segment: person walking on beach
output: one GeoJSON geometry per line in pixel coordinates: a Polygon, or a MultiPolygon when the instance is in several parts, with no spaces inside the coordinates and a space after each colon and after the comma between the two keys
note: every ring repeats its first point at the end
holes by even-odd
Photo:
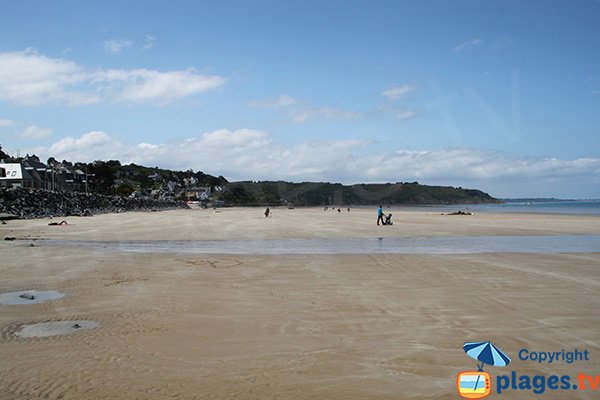
{"type": "Polygon", "coordinates": [[[385,225],[383,217],[383,212],[381,204],[377,210],[378,217],[377,220],[377,225],[380,226],[380,220],[382,224],[385,225]]]}

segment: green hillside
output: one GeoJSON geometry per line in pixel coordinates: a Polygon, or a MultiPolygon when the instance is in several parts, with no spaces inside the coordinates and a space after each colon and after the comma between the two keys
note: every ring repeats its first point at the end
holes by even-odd
{"type": "Polygon", "coordinates": [[[281,181],[267,181],[255,182],[246,181],[230,183],[218,197],[227,204],[252,206],[265,205],[323,206],[368,205],[383,204],[387,205],[460,204],[489,203],[498,203],[498,200],[479,190],[449,187],[421,185],[415,182],[411,183],[401,183],[344,185],[337,183],[323,183],[313,182],[293,183],[281,181]]]}

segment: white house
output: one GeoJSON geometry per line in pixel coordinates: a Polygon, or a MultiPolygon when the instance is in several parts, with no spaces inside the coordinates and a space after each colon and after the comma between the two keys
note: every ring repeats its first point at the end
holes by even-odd
{"type": "Polygon", "coordinates": [[[33,185],[34,178],[24,169],[20,163],[0,163],[0,186],[3,187],[11,186],[28,187],[32,187],[33,185]]]}

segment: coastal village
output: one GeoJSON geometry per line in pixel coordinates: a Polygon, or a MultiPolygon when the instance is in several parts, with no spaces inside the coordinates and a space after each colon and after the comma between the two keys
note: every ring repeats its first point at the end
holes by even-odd
{"type": "Polygon", "coordinates": [[[144,167],[133,164],[122,166],[119,161],[95,161],[89,164],[70,162],[66,160],[58,161],[51,157],[45,164],[38,156],[12,157],[2,151],[0,146],[0,188],[25,188],[64,192],[92,193],[135,198],[146,197],[158,200],[171,199],[192,202],[197,201],[205,205],[212,205],[213,194],[222,191],[227,181],[223,176],[216,178],[201,172],[195,173],[191,170],[183,172],[144,167]]]}

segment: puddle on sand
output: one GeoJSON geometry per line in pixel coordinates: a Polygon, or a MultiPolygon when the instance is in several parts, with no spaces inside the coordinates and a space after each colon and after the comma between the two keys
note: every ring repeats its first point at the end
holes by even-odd
{"type": "Polygon", "coordinates": [[[71,320],[69,321],[65,321],[47,322],[28,325],[24,325],[20,330],[15,333],[15,336],[22,338],[47,337],[71,334],[83,330],[87,330],[95,328],[98,326],[98,322],[89,320],[71,320]]]}
{"type": "Polygon", "coordinates": [[[463,236],[427,237],[345,238],[256,239],[209,240],[195,241],[91,241],[45,240],[39,244],[47,246],[76,246],[89,247],[101,251],[156,253],[252,255],[319,254],[455,254],[500,253],[512,252],[519,253],[547,253],[600,252],[600,235],[560,235],[556,236],[463,236]]]}
{"type": "Polygon", "coordinates": [[[51,291],[24,290],[20,291],[0,293],[0,305],[10,305],[33,304],[62,298],[64,295],[63,293],[56,291],[51,291]]]}

